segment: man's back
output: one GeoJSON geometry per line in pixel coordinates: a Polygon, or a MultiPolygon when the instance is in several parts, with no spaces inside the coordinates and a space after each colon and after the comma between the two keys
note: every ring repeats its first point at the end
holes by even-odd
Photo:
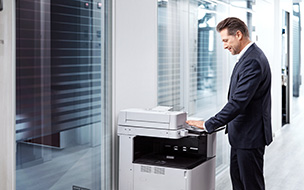
{"type": "Polygon", "coordinates": [[[271,74],[269,64],[263,52],[254,44],[252,44],[236,65],[234,72],[231,77],[231,81],[229,97],[229,102],[233,102],[231,104],[239,109],[239,114],[228,123],[228,130],[229,140],[232,147],[239,148],[255,148],[270,144],[272,140],[271,123],[271,96],[270,92],[271,88],[271,74]]]}

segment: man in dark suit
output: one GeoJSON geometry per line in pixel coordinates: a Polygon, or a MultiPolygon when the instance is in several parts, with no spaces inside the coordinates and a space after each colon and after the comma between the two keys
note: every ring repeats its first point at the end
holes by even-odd
{"type": "Polygon", "coordinates": [[[265,186],[263,172],[265,146],[272,142],[271,113],[271,73],[268,61],[261,49],[254,43],[250,41],[248,29],[244,22],[234,17],[230,17],[220,22],[217,26],[217,31],[220,33],[224,48],[230,51],[232,55],[238,55],[238,60],[232,73],[228,95],[228,101],[221,111],[206,121],[198,121],[190,120],[186,122],[193,126],[206,129],[210,134],[221,126],[227,125],[226,129],[231,147],[230,170],[231,179],[234,190],[264,190],[265,186]]]}

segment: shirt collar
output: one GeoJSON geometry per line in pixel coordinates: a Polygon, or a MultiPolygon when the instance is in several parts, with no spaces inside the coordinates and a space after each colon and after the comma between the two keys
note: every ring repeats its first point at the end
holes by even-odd
{"type": "Polygon", "coordinates": [[[238,62],[248,49],[254,42],[250,42],[250,43],[246,45],[243,49],[237,56],[237,62],[238,62]]]}

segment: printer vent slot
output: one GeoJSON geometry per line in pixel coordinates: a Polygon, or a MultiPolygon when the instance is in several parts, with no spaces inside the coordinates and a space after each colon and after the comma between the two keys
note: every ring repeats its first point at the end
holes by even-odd
{"type": "Polygon", "coordinates": [[[157,174],[165,175],[165,169],[163,168],[155,167],[154,169],[154,173],[157,174]]]}
{"type": "Polygon", "coordinates": [[[150,166],[141,166],[141,172],[150,173],[151,173],[152,170],[150,166]]]}

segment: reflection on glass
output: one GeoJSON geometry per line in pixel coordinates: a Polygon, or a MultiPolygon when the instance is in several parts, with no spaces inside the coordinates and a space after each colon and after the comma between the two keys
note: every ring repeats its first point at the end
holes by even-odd
{"type": "Polygon", "coordinates": [[[181,80],[180,76],[181,68],[181,27],[181,19],[180,21],[182,11],[181,6],[183,1],[165,0],[159,0],[158,3],[158,104],[165,106],[171,106],[175,109],[179,109],[181,106],[181,80]]]}
{"type": "Polygon", "coordinates": [[[197,103],[196,112],[201,112],[205,109],[216,105],[217,91],[219,81],[217,77],[219,66],[218,68],[217,63],[216,40],[216,10],[217,4],[206,1],[197,1],[197,16],[198,14],[197,23],[198,27],[197,28],[198,37],[197,50],[197,103]]]}
{"type": "Polygon", "coordinates": [[[293,97],[299,97],[300,95],[301,78],[301,43],[301,23],[300,4],[298,3],[294,3],[293,6],[293,97]]]}
{"type": "MultiPolygon", "coordinates": [[[[217,23],[229,16],[235,16],[240,18],[248,24],[250,35],[254,28],[252,25],[252,15],[251,11],[254,1],[252,0],[225,0],[221,1],[197,0],[158,0],[158,104],[161,105],[183,108],[187,111],[189,116],[207,119],[221,109],[226,102],[227,92],[230,76],[229,70],[233,69],[235,57],[229,56],[223,48],[220,37],[216,31],[216,27],[217,23]]],[[[224,132],[219,132],[217,140],[217,168],[222,168],[227,167],[228,144],[224,132]]]]}
{"type": "Polygon", "coordinates": [[[16,189],[24,190],[59,189],[57,190],[82,188],[91,189],[99,189],[103,187],[101,180],[103,175],[101,168],[110,166],[100,165],[103,159],[102,155],[106,153],[103,149],[103,142],[104,119],[103,115],[104,109],[102,93],[106,93],[103,87],[104,55],[105,46],[104,41],[104,2],[97,0],[84,1],[78,0],[18,0],[16,4],[17,42],[16,79],[16,139],[17,143],[16,164],[16,189]]]}

